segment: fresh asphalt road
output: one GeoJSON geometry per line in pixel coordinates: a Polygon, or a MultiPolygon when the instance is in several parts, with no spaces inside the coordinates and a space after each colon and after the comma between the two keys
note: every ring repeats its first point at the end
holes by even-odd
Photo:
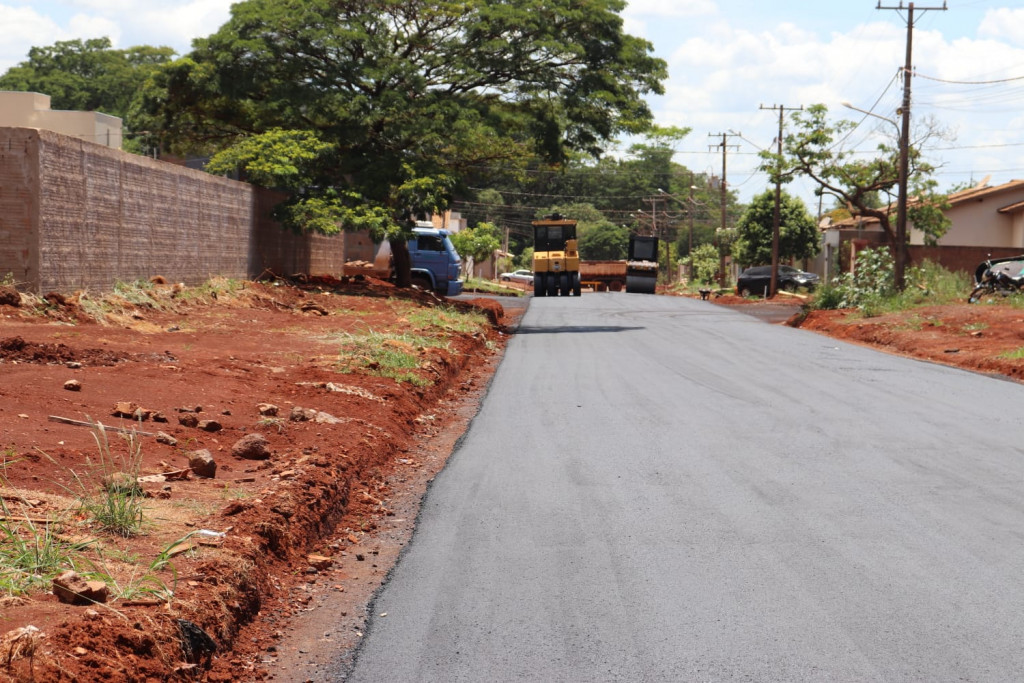
{"type": "Polygon", "coordinates": [[[350,681],[1008,681],[1024,679],[1024,452],[1021,448],[1024,386],[849,345],[813,333],[764,323],[737,310],[689,299],[620,293],[534,299],[465,438],[429,491],[412,541],[374,605],[372,621],[350,681]]]}

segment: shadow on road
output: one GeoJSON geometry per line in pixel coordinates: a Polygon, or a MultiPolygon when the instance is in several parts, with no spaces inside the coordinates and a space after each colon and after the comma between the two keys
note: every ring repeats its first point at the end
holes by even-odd
{"type": "Polygon", "coordinates": [[[520,326],[516,331],[517,334],[553,334],[576,333],[615,332],[633,331],[647,329],[642,326],[594,326],[582,325],[579,326],[537,327],[532,327],[520,326]]]}

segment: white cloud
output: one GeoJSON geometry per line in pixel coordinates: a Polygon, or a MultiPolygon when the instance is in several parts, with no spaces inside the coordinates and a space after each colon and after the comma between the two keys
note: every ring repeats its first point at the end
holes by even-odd
{"type": "Polygon", "coordinates": [[[714,14],[718,11],[717,4],[712,0],[677,0],[673,2],[666,2],[666,0],[630,0],[623,14],[631,16],[662,17],[672,17],[676,18],[702,16],[714,14]]]}
{"type": "Polygon", "coordinates": [[[138,2],[134,3],[144,7],[121,19],[127,27],[126,33],[132,35],[133,44],[168,45],[175,48],[180,53],[186,52],[190,49],[192,39],[209,35],[217,31],[230,17],[230,8],[237,0],[190,0],[186,2],[162,3],[158,5],[138,2]]]}
{"type": "MultiPolygon", "coordinates": [[[[66,32],[76,38],[86,39],[106,37],[110,38],[112,45],[118,47],[122,33],[122,26],[117,22],[105,17],[86,14],[76,14],[70,21],[66,32]]],[[[50,41],[42,44],[51,44],[55,41],[50,41]]]]}
{"type": "Polygon", "coordinates": [[[26,59],[29,49],[34,46],[51,44],[57,40],[66,39],[67,35],[55,22],[29,8],[8,6],[0,4],[0,26],[4,27],[4,38],[0,43],[0,73],[26,59]]]}
{"type": "Polygon", "coordinates": [[[1004,8],[987,11],[980,24],[978,31],[979,36],[988,38],[1008,40],[1020,46],[1024,46],[1024,9],[1013,9],[1004,8]]]}

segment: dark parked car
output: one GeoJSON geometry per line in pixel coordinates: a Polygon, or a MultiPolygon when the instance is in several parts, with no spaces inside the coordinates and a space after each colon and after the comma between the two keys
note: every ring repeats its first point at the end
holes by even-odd
{"type": "MultiPolygon", "coordinates": [[[[748,268],[741,273],[737,280],[736,292],[741,296],[764,295],[768,292],[771,278],[771,265],[748,268]]],[[[813,290],[819,283],[820,279],[818,275],[810,273],[785,265],[778,265],[778,275],[777,288],[789,292],[794,292],[799,288],[813,290]]]]}

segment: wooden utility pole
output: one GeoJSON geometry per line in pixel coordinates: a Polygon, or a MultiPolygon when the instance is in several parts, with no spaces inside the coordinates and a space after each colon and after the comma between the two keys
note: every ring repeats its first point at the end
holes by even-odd
{"type": "MultiPolygon", "coordinates": [[[[905,271],[907,256],[906,234],[908,191],[909,159],[909,141],[912,62],[912,46],[915,6],[912,1],[906,7],[901,0],[898,6],[883,7],[880,0],[876,9],[907,11],[907,32],[905,62],[903,70],[904,86],[901,113],[900,155],[898,174],[899,193],[897,211],[897,222],[895,234],[896,246],[894,257],[894,283],[896,288],[901,291],[905,288],[905,271]]],[[[948,10],[945,1],[942,7],[917,7],[922,13],[930,10],[948,10]]]]}
{"type": "MultiPolygon", "coordinates": [[[[777,293],[781,220],[781,173],[776,173],[774,211],[773,217],[771,279],[769,293],[770,298],[775,297],[777,293]]],[[[777,153],[780,158],[780,165],[783,148],[784,115],[786,111],[803,111],[803,106],[795,108],[782,105],[774,105],[767,107],[760,105],[759,109],[778,110],[779,114],[779,128],[777,140],[777,153]]]]}
{"type": "Polygon", "coordinates": [[[721,203],[721,224],[720,231],[716,231],[716,243],[719,257],[718,280],[719,288],[724,286],[725,277],[724,254],[722,248],[722,242],[727,225],[727,184],[726,180],[727,162],[727,151],[729,147],[738,149],[738,145],[730,145],[726,143],[729,136],[737,137],[742,134],[730,132],[728,133],[709,134],[709,138],[721,136],[721,142],[715,145],[710,145],[709,149],[722,148],[722,174],[720,191],[721,203]]]}
{"type": "Polygon", "coordinates": [[[688,281],[692,282],[694,278],[694,273],[693,268],[694,264],[693,253],[694,213],[695,206],[694,197],[694,175],[691,171],[689,186],[689,205],[688,209],[689,217],[689,233],[688,244],[689,268],[688,281]]]}

